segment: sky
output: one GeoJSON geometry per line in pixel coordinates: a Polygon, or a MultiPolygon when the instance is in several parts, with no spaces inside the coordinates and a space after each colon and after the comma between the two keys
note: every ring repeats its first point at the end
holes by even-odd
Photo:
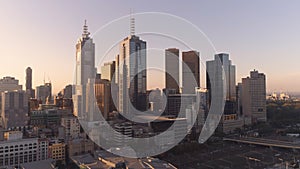
{"type": "MultiPolygon", "coordinates": [[[[163,12],[178,16],[187,20],[197,26],[210,40],[214,45],[216,52],[225,52],[230,54],[230,58],[237,69],[237,82],[240,82],[242,77],[248,76],[250,71],[255,69],[266,74],[267,78],[267,92],[279,91],[288,92],[299,92],[300,80],[300,50],[299,46],[300,42],[300,13],[299,9],[300,1],[296,0],[287,1],[271,0],[263,0],[242,1],[231,0],[225,1],[219,0],[203,1],[199,0],[189,1],[154,0],[148,1],[134,0],[128,1],[116,0],[104,1],[93,0],[89,1],[69,0],[48,0],[42,1],[34,0],[22,1],[12,0],[8,1],[0,0],[0,30],[1,34],[0,51],[0,77],[9,76],[17,77],[24,88],[25,70],[29,65],[33,70],[33,86],[42,85],[44,80],[53,82],[54,94],[68,84],[73,82],[75,59],[75,45],[82,32],[82,27],[85,19],[88,20],[89,29],[92,34],[109,22],[113,20],[129,14],[131,8],[135,13],[146,12],[163,12]]],[[[152,88],[161,85],[161,80],[157,80],[154,76],[149,76],[148,87],[152,88]]],[[[95,42],[100,48],[102,44],[95,42]]],[[[213,59],[213,55],[205,57],[213,59]]],[[[140,36],[146,41],[147,37],[140,36]]]]}

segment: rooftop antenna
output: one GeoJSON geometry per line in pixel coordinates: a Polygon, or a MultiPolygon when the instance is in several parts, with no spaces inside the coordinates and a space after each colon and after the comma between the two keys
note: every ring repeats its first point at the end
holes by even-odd
{"type": "Polygon", "coordinates": [[[88,32],[87,19],[86,21],[85,19],[83,28],[83,32],[82,36],[85,38],[87,38],[90,34],[89,30],[88,32]]]}
{"type": "Polygon", "coordinates": [[[133,11],[134,10],[130,9],[130,35],[135,35],[135,19],[132,15],[133,11]]]}
{"type": "Polygon", "coordinates": [[[43,82],[45,85],[45,71],[44,74],[43,82]]]}

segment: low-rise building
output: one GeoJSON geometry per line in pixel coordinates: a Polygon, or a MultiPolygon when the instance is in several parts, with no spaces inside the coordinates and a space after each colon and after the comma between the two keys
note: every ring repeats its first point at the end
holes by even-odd
{"type": "Polygon", "coordinates": [[[49,158],[51,158],[55,160],[65,161],[66,157],[66,144],[62,143],[55,142],[55,143],[49,145],[49,158]]]}
{"type": "Polygon", "coordinates": [[[94,151],[94,144],[91,140],[87,139],[74,139],[68,142],[68,153],[70,157],[73,156],[81,155],[84,154],[89,153],[93,153],[94,151]]]}
{"type": "Polygon", "coordinates": [[[0,142],[0,167],[5,167],[14,166],[22,164],[27,163],[44,160],[48,159],[48,140],[35,138],[32,138],[28,139],[18,139],[0,142]]]}

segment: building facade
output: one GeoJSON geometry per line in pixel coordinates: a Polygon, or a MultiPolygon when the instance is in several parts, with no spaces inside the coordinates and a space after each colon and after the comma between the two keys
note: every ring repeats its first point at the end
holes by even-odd
{"type": "Polygon", "coordinates": [[[26,80],[25,78],[26,84],[25,83],[26,89],[26,91],[29,97],[31,98],[35,98],[35,94],[33,89],[32,88],[32,70],[29,66],[26,70],[26,80]]]}
{"type": "Polygon", "coordinates": [[[20,139],[22,138],[14,140],[0,142],[0,167],[11,167],[22,164],[27,163],[44,160],[48,159],[48,140],[35,138],[25,139],[20,139]]]}
{"type": "Polygon", "coordinates": [[[56,160],[62,161],[64,162],[66,158],[66,144],[62,143],[52,143],[54,144],[50,144],[49,147],[49,158],[56,160]]]}
{"type": "Polygon", "coordinates": [[[231,60],[229,60],[229,54],[224,53],[220,53],[215,55],[215,59],[211,61],[207,61],[206,65],[207,67],[207,77],[206,75],[207,81],[207,88],[210,92],[213,86],[212,85],[218,86],[221,85],[223,86],[223,79],[225,82],[226,100],[235,100],[236,94],[236,69],[234,64],[233,66],[231,60]],[[223,76],[223,72],[224,70],[224,74],[223,76]]]}
{"type": "Polygon", "coordinates": [[[103,64],[105,65],[101,66],[101,79],[104,79],[114,83],[115,81],[115,68],[116,64],[115,61],[111,61],[113,62],[108,62],[103,64]]]}
{"type": "Polygon", "coordinates": [[[19,80],[18,80],[13,77],[12,77],[6,76],[8,77],[2,77],[4,78],[0,79],[0,92],[8,91],[21,90],[22,90],[22,85],[19,85],[19,80]]]}
{"type": "Polygon", "coordinates": [[[52,127],[56,127],[60,125],[61,123],[61,119],[62,115],[61,111],[60,111],[56,109],[46,109],[42,110],[36,110],[30,111],[29,118],[29,123],[31,126],[45,128],[52,127]]]}
{"type": "Polygon", "coordinates": [[[174,48],[170,48],[165,50],[165,67],[166,71],[165,76],[165,88],[168,89],[175,89],[176,93],[179,93],[179,87],[180,83],[179,78],[179,49],[174,48]]]}
{"type": "Polygon", "coordinates": [[[88,30],[88,27],[85,21],[85,25],[83,27],[83,32],[82,36],[78,40],[76,46],[76,60],[75,83],[73,87],[73,93],[74,111],[74,115],[82,119],[89,120],[93,120],[91,113],[93,113],[95,104],[94,93],[94,83],[97,71],[95,67],[95,45],[92,39],[88,30]]]}
{"type": "Polygon", "coordinates": [[[199,52],[195,51],[188,51],[186,52],[182,52],[182,84],[183,90],[182,88],[182,93],[187,94],[194,94],[197,87],[200,87],[200,59],[199,52]]]}
{"type": "Polygon", "coordinates": [[[77,118],[73,116],[69,116],[71,117],[65,117],[61,118],[61,125],[64,129],[65,133],[65,139],[68,140],[78,138],[80,133],[80,126],[79,122],[77,118]]]}
{"type": "Polygon", "coordinates": [[[142,111],[146,110],[147,106],[146,100],[147,80],[147,72],[146,68],[147,64],[146,62],[147,58],[146,53],[146,42],[142,40],[137,36],[133,35],[130,35],[123,40],[120,44],[119,65],[118,71],[119,75],[118,81],[119,89],[119,108],[118,110],[122,113],[126,114],[133,111],[136,109],[142,111]]]}
{"type": "Polygon", "coordinates": [[[37,86],[36,89],[36,98],[42,101],[43,105],[44,104],[48,101],[51,101],[52,97],[52,84],[50,83],[46,83],[43,85],[37,86]]]}
{"type": "MultiPolygon", "coordinates": [[[[216,54],[214,60],[206,62],[207,73],[206,80],[208,92],[208,107],[209,109],[212,103],[212,100],[219,100],[220,102],[224,101],[224,108],[222,114],[223,115],[220,122],[218,126],[218,130],[226,133],[231,131],[237,128],[241,128],[243,124],[239,118],[237,113],[236,92],[236,67],[232,63],[232,62],[229,58],[229,54],[223,53],[219,53],[221,54],[216,54]]],[[[219,106],[222,103],[218,103],[219,106]]]]}
{"type": "Polygon", "coordinates": [[[27,126],[28,120],[28,99],[27,95],[25,91],[20,90],[18,91],[13,91],[7,92],[9,91],[2,92],[2,106],[1,118],[2,116],[3,127],[7,129],[27,126]]]}
{"type": "Polygon", "coordinates": [[[105,120],[106,119],[107,119],[110,112],[114,110],[114,106],[111,93],[111,82],[107,80],[101,79],[96,79],[95,84],[95,95],[98,107],[102,114],[105,120]]]}
{"type": "Polygon", "coordinates": [[[114,132],[114,140],[116,144],[116,145],[120,146],[124,146],[132,139],[133,135],[133,127],[132,123],[128,122],[123,122],[125,123],[116,124],[115,123],[114,128],[116,132],[114,132]]]}
{"type": "Polygon", "coordinates": [[[244,78],[242,80],[242,94],[241,92],[242,101],[241,99],[242,105],[242,110],[244,117],[248,117],[251,118],[252,122],[254,122],[263,121],[263,122],[267,121],[266,110],[266,78],[265,74],[261,73],[260,73],[256,70],[250,72],[250,77],[244,78]]]}
{"type": "Polygon", "coordinates": [[[92,140],[86,139],[75,139],[68,142],[68,153],[69,157],[80,155],[88,153],[93,153],[94,151],[94,142],[90,141],[92,140]]]}

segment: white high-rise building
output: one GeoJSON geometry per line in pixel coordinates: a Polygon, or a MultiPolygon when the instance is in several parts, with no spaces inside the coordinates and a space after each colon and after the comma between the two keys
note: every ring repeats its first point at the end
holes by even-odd
{"type": "Polygon", "coordinates": [[[119,64],[118,72],[119,74],[118,82],[119,86],[119,111],[122,113],[127,113],[132,111],[129,105],[130,102],[135,109],[142,110],[146,110],[147,105],[146,100],[147,79],[146,60],[147,60],[146,53],[146,42],[142,40],[137,36],[133,35],[130,35],[123,40],[120,44],[120,51],[118,64],[119,64]]]}
{"type": "MultiPolygon", "coordinates": [[[[85,21],[85,25],[83,27],[83,32],[82,36],[78,40],[76,47],[76,67],[75,84],[73,90],[74,111],[74,115],[79,117],[79,118],[92,120],[92,116],[88,114],[92,114],[94,109],[95,108],[91,109],[91,105],[93,108],[95,102],[89,102],[89,106],[87,103],[87,98],[94,99],[94,91],[92,86],[94,85],[97,70],[95,67],[95,45],[92,38],[91,39],[90,34],[88,31],[88,27],[85,21]]],[[[93,101],[95,100],[90,100],[93,101]]]]}

